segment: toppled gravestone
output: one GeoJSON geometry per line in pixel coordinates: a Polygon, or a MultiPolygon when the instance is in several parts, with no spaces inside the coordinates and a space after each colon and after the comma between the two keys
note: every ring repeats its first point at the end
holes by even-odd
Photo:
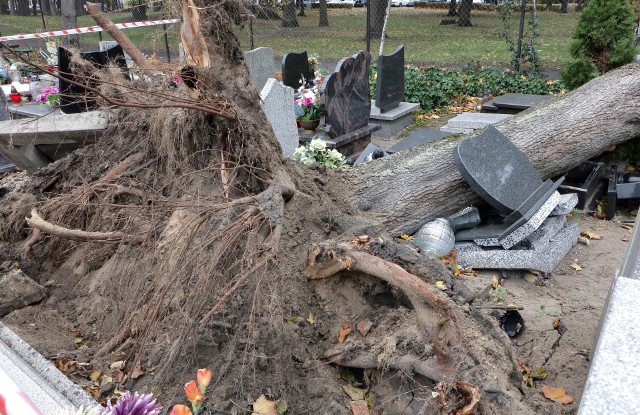
{"type": "Polygon", "coordinates": [[[13,311],[38,302],[45,298],[45,289],[18,269],[13,269],[0,277],[0,317],[4,316],[13,311]]]}

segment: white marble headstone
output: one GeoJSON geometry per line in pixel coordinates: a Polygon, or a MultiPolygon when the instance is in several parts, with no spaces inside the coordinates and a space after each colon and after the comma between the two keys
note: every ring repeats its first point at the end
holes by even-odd
{"type": "Polygon", "coordinates": [[[273,78],[275,73],[274,54],[272,48],[260,47],[244,53],[245,55],[245,61],[252,79],[258,91],[261,91],[267,82],[268,79],[273,78]]]}
{"type": "Polygon", "coordinates": [[[284,155],[291,159],[295,150],[299,145],[299,140],[294,108],[294,90],[273,78],[269,78],[266,83],[260,94],[262,108],[271,125],[277,139],[278,139],[284,155]]]}

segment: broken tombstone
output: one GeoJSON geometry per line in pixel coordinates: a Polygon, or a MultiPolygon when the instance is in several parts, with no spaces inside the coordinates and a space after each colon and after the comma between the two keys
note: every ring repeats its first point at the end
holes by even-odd
{"type": "Polygon", "coordinates": [[[578,200],[574,197],[561,197],[557,190],[564,178],[543,181],[529,160],[505,137],[490,125],[478,136],[462,140],[454,151],[454,161],[465,181],[487,202],[499,213],[490,220],[485,220],[483,225],[473,229],[463,230],[456,233],[456,249],[458,253],[458,260],[462,265],[477,268],[508,269],[533,269],[550,273],[577,241],[579,230],[578,225],[561,222],[562,226],[542,226],[551,221],[549,217],[562,200],[562,212],[569,212],[578,200]],[[539,228],[543,231],[536,233],[539,228]]]}

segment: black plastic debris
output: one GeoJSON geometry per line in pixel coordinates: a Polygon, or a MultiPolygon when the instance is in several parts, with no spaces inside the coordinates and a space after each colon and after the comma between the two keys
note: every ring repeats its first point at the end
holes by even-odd
{"type": "Polygon", "coordinates": [[[506,332],[509,337],[514,337],[521,333],[524,330],[525,324],[524,320],[519,312],[515,310],[508,310],[499,318],[501,329],[506,332]]]}

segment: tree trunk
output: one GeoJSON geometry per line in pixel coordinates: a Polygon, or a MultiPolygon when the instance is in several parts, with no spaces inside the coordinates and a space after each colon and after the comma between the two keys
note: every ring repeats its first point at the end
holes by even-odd
{"type": "MultiPolygon", "coordinates": [[[[584,161],[601,154],[613,145],[640,136],[640,64],[635,63],[607,73],[564,96],[551,100],[495,126],[526,155],[545,179],[560,175],[584,161]]],[[[441,140],[364,164],[347,172],[346,188],[353,189],[350,197],[356,206],[384,224],[393,233],[413,233],[423,224],[437,217],[448,215],[465,206],[479,202],[479,198],[463,180],[453,162],[452,153],[460,138],[451,138],[441,140]]]]}
{"type": "Polygon", "coordinates": [[[460,5],[458,9],[458,26],[463,27],[468,27],[472,26],[471,19],[472,0],[462,0],[460,5]]]}
{"type": "Polygon", "coordinates": [[[0,0],[0,15],[9,15],[9,5],[7,0],[0,0]]]}
{"type": "MultiPolygon", "coordinates": [[[[63,28],[66,29],[73,28],[77,27],[77,16],[75,4],[75,0],[61,0],[61,9],[63,28]]],[[[65,41],[72,45],[77,45],[79,41],[77,35],[72,35],[66,37],[65,41]]]]}
{"type": "Polygon", "coordinates": [[[17,15],[22,16],[28,16],[30,13],[28,0],[18,0],[17,3],[17,15]]]}
{"type": "Polygon", "coordinates": [[[328,15],[327,4],[327,0],[319,0],[319,27],[328,27],[329,25],[328,15]]]}
{"type": "Polygon", "coordinates": [[[75,0],[76,16],[82,16],[86,14],[84,9],[84,5],[86,1],[87,0],[75,0]]]}
{"type": "Polygon", "coordinates": [[[389,0],[368,0],[371,2],[369,7],[371,7],[371,26],[370,39],[380,39],[382,35],[387,5],[389,0]]]}
{"type": "Polygon", "coordinates": [[[299,24],[297,20],[296,13],[295,0],[290,0],[283,6],[283,10],[282,27],[299,27],[299,24]]]}
{"type": "Polygon", "coordinates": [[[561,3],[560,13],[568,13],[568,6],[569,0],[562,0],[561,3]]]}
{"type": "Polygon", "coordinates": [[[298,14],[299,17],[305,17],[305,8],[304,1],[302,0],[296,0],[297,6],[298,7],[300,8],[300,12],[298,14]]]}
{"type": "Polygon", "coordinates": [[[42,13],[47,16],[52,16],[51,5],[48,0],[42,0],[41,5],[42,3],[42,13]]]}
{"type": "Polygon", "coordinates": [[[136,21],[144,21],[148,20],[147,13],[147,7],[149,7],[145,4],[143,4],[132,7],[131,12],[132,10],[132,18],[136,21]]]}
{"type": "Polygon", "coordinates": [[[457,1],[455,0],[451,0],[449,7],[449,9],[447,15],[449,17],[457,16],[457,1]]]}

